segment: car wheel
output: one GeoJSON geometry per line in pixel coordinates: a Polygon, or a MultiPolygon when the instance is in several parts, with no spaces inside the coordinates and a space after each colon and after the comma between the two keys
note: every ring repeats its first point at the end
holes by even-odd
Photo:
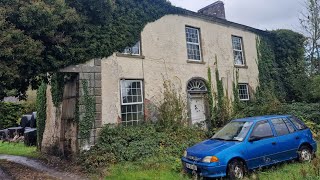
{"type": "Polygon", "coordinates": [[[229,179],[233,180],[242,179],[244,178],[245,172],[245,167],[242,161],[236,160],[231,161],[228,165],[228,175],[229,179]]]}
{"type": "Polygon", "coordinates": [[[307,146],[303,146],[299,149],[298,153],[298,157],[300,162],[310,162],[312,158],[312,153],[311,149],[307,146]]]}

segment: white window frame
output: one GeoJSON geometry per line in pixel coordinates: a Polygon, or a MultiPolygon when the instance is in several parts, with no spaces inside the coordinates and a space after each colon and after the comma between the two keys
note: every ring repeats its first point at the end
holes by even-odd
{"type": "Polygon", "coordinates": [[[144,81],[140,80],[129,80],[123,79],[123,81],[122,79],[120,83],[121,95],[121,105],[132,105],[139,104],[143,104],[144,101],[143,96],[143,87],[142,82],[144,81]],[[124,103],[123,100],[123,92],[122,83],[124,82],[140,82],[141,95],[142,101],[140,102],[128,103],[124,103]]]}
{"type": "MultiPolygon", "coordinates": [[[[131,113],[125,112],[124,114],[122,111],[122,106],[139,105],[143,106],[142,107],[142,111],[141,111],[143,115],[144,116],[144,97],[143,92],[144,94],[143,85],[143,81],[141,80],[137,80],[124,79],[120,80],[120,91],[121,109],[121,119],[125,113],[126,115],[126,116],[131,113]],[[125,82],[131,82],[129,83],[138,82],[140,83],[141,97],[141,102],[137,102],[125,103],[123,101],[124,94],[123,90],[126,89],[125,87],[123,88],[125,82]]],[[[131,122],[133,126],[134,122],[138,123],[137,124],[145,119],[144,118],[143,116],[143,119],[129,120],[130,121],[124,120],[122,119],[121,123],[126,125],[127,127],[128,123],[130,126],[131,122]]],[[[137,115],[140,111],[138,109],[137,112],[130,112],[133,113],[137,113],[137,115]]]]}
{"type": "Polygon", "coordinates": [[[141,54],[141,44],[140,39],[136,44],[131,47],[127,47],[123,50],[122,54],[130,55],[135,56],[140,56],[141,54]],[[139,53],[138,54],[134,53],[132,53],[133,46],[134,47],[135,46],[138,45],[138,49],[139,53]],[[131,51],[131,53],[127,53],[126,50],[129,51],[131,51]],[[129,49],[130,49],[132,50],[128,50],[129,49]]]}
{"type": "Polygon", "coordinates": [[[239,100],[242,101],[249,101],[250,100],[249,85],[248,83],[238,83],[238,90],[239,100]],[[247,97],[249,98],[245,99],[241,99],[240,92],[240,87],[239,89],[240,85],[245,85],[246,87],[247,93],[247,97]]]}
{"type": "Polygon", "coordinates": [[[243,38],[239,36],[232,35],[232,47],[233,51],[234,63],[236,66],[244,66],[246,65],[244,53],[243,38]],[[236,64],[235,57],[234,58],[234,54],[235,50],[237,52],[241,52],[242,56],[242,62],[244,63],[240,64],[236,64]],[[234,48],[233,42],[233,38],[239,38],[240,40],[240,44],[241,50],[237,49],[234,48]]]}
{"type": "Polygon", "coordinates": [[[202,60],[202,52],[201,45],[200,32],[200,28],[193,27],[189,26],[185,26],[185,33],[187,48],[187,57],[189,61],[201,62],[202,60]],[[197,45],[199,46],[199,52],[200,58],[199,60],[195,59],[189,59],[188,52],[188,44],[197,45]],[[193,29],[197,31],[198,39],[198,43],[188,42],[187,39],[186,29],[193,29]]]}

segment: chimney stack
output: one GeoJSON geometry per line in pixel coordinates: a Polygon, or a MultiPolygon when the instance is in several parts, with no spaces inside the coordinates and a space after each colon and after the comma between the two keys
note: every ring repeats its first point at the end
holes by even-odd
{"type": "Polygon", "coordinates": [[[210,16],[217,17],[222,19],[226,19],[225,15],[225,11],[224,4],[222,1],[218,1],[214,2],[214,3],[207,6],[199,10],[198,13],[210,16]]]}

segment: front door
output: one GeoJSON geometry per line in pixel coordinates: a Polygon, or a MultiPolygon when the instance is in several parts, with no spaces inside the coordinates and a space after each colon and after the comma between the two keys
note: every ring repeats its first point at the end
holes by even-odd
{"type": "Polygon", "coordinates": [[[190,100],[191,118],[191,122],[192,124],[201,123],[205,121],[206,120],[205,109],[205,102],[203,97],[199,96],[192,96],[190,100]]]}

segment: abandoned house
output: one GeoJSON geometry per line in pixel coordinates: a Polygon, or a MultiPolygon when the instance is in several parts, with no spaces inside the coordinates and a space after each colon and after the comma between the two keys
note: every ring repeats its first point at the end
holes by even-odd
{"type": "Polygon", "coordinates": [[[198,13],[192,12],[182,15],[167,15],[153,22],[147,24],[141,33],[141,39],[132,47],[128,47],[122,52],[115,52],[109,57],[91,60],[84,64],[71,66],[61,70],[61,72],[78,73],[78,78],[66,84],[64,89],[63,102],[59,108],[61,113],[57,114],[56,108],[52,103],[49,85],[47,91],[47,120],[42,145],[47,148],[56,142],[65,151],[77,152],[78,146],[77,125],[71,120],[75,118],[75,109],[79,108],[80,119],[83,111],[83,105],[75,106],[75,98],[81,98],[82,93],[80,80],[88,80],[89,93],[95,97],[95,106],[96,112],[94,124],[92,128],[89,144],[93,145],[97,139],[97,135],[101,127],[106,124],[113,124],[134,125],[147,118],[150,113],[146,113],[148,105],[158,100],[164,90],[163,84],[164,80],[170,80],[186,100],[188,107],[188,116],[189,124],[201,122],[207,119],[205,96],[207,89],[205,80],[208,80],[208,66],[212,69],[211,77],[213,89],[216,89],[215,75],[214,70],[218,69],[224,88],[231,100],[233,96],[233,84],[236,79],[235,71],[238,72],[238,91],[240,101],[248,101],[251,97],[251,92],[254,92],[259,83],[256,46],[259,34],[265,32],[260,30],[226,20],[223,2],[219,1],[197,11],[198,13]]]}

